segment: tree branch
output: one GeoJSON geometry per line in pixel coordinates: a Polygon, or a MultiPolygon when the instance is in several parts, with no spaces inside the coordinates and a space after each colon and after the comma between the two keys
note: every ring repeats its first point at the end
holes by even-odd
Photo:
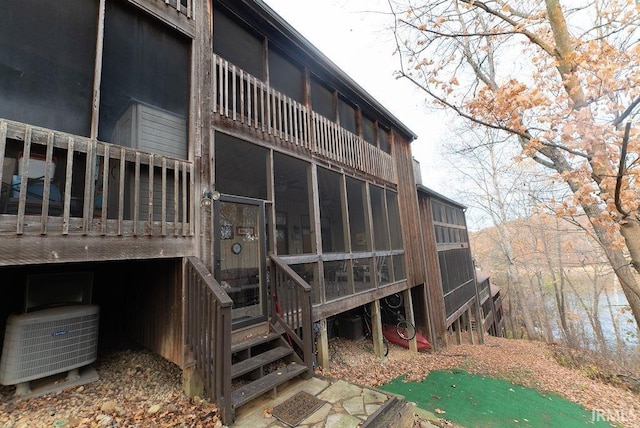
{"type": "Polygon", "coordinates": [[[634,100],[620,116],[615,119],[612,123],[616,127],[620,125],[632,112],[640,103],[640,96],[634,100]]]}
{"type": "Polygon", "coordinates": [[[622,185],[622,180],[624,176],[626,170],[625,166],[628,146],[631,123],[627,122],[621,148],[620,160],[619,164],[615,190],[615,205],[618,211],[623,215],[623,219],[628,217],[629,213],[624,210],[621,203],[620,197],[620,193],[622,185]]]}
{"type": "MultiPolygon", "coordinates": [[[[506,15],[487,6],[484,2],[475,0],[459,0],[473,7],[477,7],[511,25],[516,28],[521,28],[521,25],[506,15]]],[[[550,55],[555,57],[555,49],[535,34],[528,31],[524,29],[519,33],[525,36],[534,44],[538,46],[550,55]]]]}
{"type": "Polygon", "coordinates": [[[507,132],[529,140],[531,136],[524,132],[504,126],[484,121],[465,112],[459,107],[432,92],[429,88],[423,85],[402,70],[399,73],[399,77],[405,78],[427,94],[445,106],[456,112],[460,116],[474,123],[485,126],[490,128],[507,132]]]}

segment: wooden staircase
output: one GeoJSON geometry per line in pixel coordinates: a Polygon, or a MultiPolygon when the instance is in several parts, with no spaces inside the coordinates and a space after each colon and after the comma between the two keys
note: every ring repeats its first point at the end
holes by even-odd
{"type": "Polygon", "coordinates": [[[235,409],[269,391],[276,391],[279,386],[299,375],[311,376],[313,372],[313,348],[311,287],[285,263],[275,255],[270,255],[270,310],[268,327],[243,340],[234,341],[232,335],[232,310],[233,302],[198,257],[188,257],[183,260],[185,285],[185,348],[189,359],[188,370],[198,374],[209,399],[217,403],[224,424],[231,425],[235,417],[235,409]],[[239,386],[234,390],[233,383],[239,386]]]}
{"type": "Polygon", "coordinates": [[[247,339],[231,346],[232,359],[231,374],[232,384],[243,384],[232,391],[232,405],[235,409],[267,392],[277,392],[277,388],[288,381],[306,372],[307,368],[284,338],[280,332],[275,332],[273,326],[270,332],[247,339]]]}

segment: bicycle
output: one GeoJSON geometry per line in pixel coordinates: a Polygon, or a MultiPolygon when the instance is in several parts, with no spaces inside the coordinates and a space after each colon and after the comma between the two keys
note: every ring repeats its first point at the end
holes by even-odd
{"type": "Polygon", "coordinates": [[[414,325],[405,318],[405,316],[401,313],[400,309],[403,303],[403,297],[399,292],[385,297],[381,301],[381,308],[384,322],[388,324],[395,324],[397,335],[403,339],[410,340],[414,338],[416,334],[416,329],[414,325]]]}
{"type": "MultiPolygon", "coordinates": [[[[363,316],[364,324],[364,330],[365,338],[373,341],[372,327],[372,323],[370,315],[367,309],[367,305],[365,303],[364,308],[364,312],[363,316]]],[[[383,351],[383,355],[386,357],[389,351],[389,342],[383,335],[382,339],[383,351]]]]}

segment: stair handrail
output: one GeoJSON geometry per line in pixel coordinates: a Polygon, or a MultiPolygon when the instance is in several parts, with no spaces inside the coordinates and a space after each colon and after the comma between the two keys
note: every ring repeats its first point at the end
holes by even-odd
{"type": "Polygon", "coordinates": [[[312,299],[312,287],[302,278],[285,262],[275,254],[269,252],[270,264],[269,293],[272,307],[271,312],[272,323],[280,325],[285,331],[291,345],[295,342],[298,349],[294,348],[305,364],[310,375],[313,371],[312,299]]]}
{"type": "Polygon", "coordinates": [[[191,256],[185,258],[184,264],[185,282],[185,305],[184,309],[185,329],[185,353],[190,354],[190,361],[185,361],[185,366],[195,365],[196,370],[202,377],[205,390],[211,400],[215,401],[221,413],[223,423],[228,424],[232,422],[234,417],[233,410],[231,374],[231,340],[232,300],[198,257],[191,256]]]}

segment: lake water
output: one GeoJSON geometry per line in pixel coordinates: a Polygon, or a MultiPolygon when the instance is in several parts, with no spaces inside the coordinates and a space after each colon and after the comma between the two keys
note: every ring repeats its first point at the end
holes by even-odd
{"type": "MultiPolygon", "coordinates": [[[[628,302],[623,292],[619,287],[612,291],[608,291],[609,299],[613,310],[610,311],[605,293],[601,293],[599,300],[599,316],[603,331],[608,344],[611,349],[615,349],[616,343],[616,335],[614,325],[614,320],[617,321],[621,336],[625,345],[629,349],[635,349],[638,345],[638,329],[633,316],[630,310],[628,310],[628,302]]],[[[572,293],[567,293],[568,304],[572,307],[572,311],[583,316],[583,322],[585,333],[591,337],[594,337],[593,330],[588,318],[572,293]]]]}

